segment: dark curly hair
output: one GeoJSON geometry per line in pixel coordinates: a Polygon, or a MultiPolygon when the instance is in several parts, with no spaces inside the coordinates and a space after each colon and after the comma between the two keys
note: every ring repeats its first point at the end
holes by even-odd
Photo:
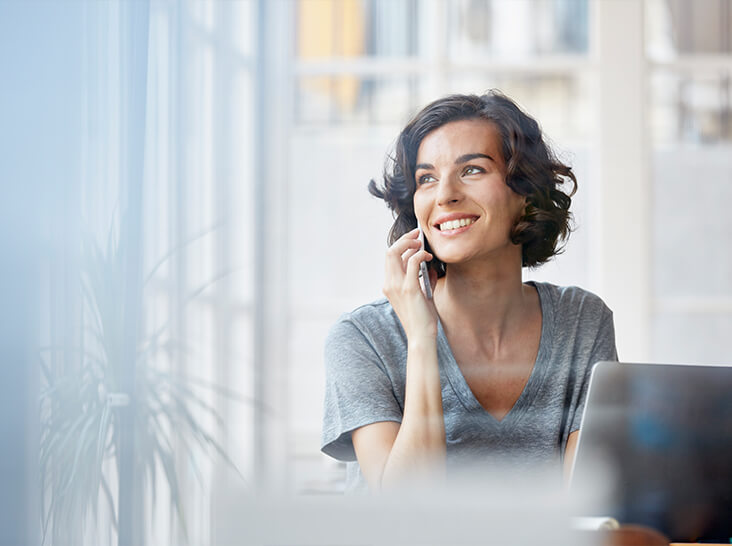
{"type": "MultiPolygon", "coordinates": [[[[389,245],[417,225],[413,204],[413,197],[417,187],[414,175],[418,148],[428,133],[450,122],[473,119],[482,119],[492,122],[498,129],[502,139],[502,151],[506,167],[506,183],[515,193],[526,197],[527,204],[524,214],[511,231],[511,242],[522,245],[522,266],[533,267],[543,264],[562,251],[563,245],[571,231],[569,206],[577,187],[576,178],[570,167],[560,162],[544,140],[539,124],[500,91],[492,90],[483,95],[450,95],[432,102],[423,109],[407,124],[398,137],[394,155],[389,157],[384,169],[383,186],[379,187],[373,179],[367,186],[371,194],[385,201],[394,214],[395,220],[388,237],[389,245]],[[573,185],[567,194],[557,187],[568,181],[573,185]]],[[[442,277],[445,273],[445,264],[435,257],[429,264],[442,277]]],[[[431,252],[428,242],[425,247],[431,252]]]]}

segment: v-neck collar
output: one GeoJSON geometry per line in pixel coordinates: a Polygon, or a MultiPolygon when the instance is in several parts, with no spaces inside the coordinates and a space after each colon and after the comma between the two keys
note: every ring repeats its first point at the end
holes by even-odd
{"type": "Polygon", "coordinates": [[[541,334],[539,348],[533,368],[523,390],[511,409],[501,420],[497,419],[481,405],[470,388],[456,361],[448,341],[441,322],[438,317],[438,359],[443,362],[446,377],[460,401],[469,412],[484,416],[486,421],[496,427],[506,427],[520,418],[530,406],[545,377],[551,350],[551,340],[553,336],[554,319],[551,298],[544,285],[533,281],[525,283],[536,287],[539,298],[542,315],[541,334]]]}

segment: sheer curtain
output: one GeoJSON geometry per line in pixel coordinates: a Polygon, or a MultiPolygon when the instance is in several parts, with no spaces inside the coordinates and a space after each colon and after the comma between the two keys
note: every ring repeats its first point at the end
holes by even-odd
{"type": "MultiPolygon", "coordinates": [[[[210,543],[211,539],[210,513],[220,492],[246,490],[252,478],[255,395],[253,391],[253,206],[254,20],[255,2],[209,2],[155,0],[140,2],[81,3],[71,12],[78,41],[63,53],[76,58],[77,73],[66,74],[77,87],[66,98],[74,102],[77,124],[65,126],[63,136],[79,167],[63,171],[71,179],[52,203],[57,216],[49,227],[58,243],[57,251],[46,257],[41,346],[51,382],[84,369],[85,363],[73,354],[72,347],[119,364],[105,364],[113,380],[100,374],[98,390],[111,409],[109,447],[102,469],[111,490],[99,493],[96,511],[69,523],[57,521],[73,530],[47,534],[46,542],[112,544],[210,543]],[[90,269],[89,247],[97,248],[116,266],[100,276],[103,288],[90,299],[82,287],[90,269]],[[162,407],[174,408],[179,421],[166,421],[162,407]],[[101,311],[101,298],[118,305],[101,311]],[[153,426],[160,426],[158,435],[148,434],[153,426]]],[[[63,489],[46,484],[45,511],[63,489]]],[[[55,410],[49,406],[44,423],[50,423],[55,410]]],[[[74,442],[62,456],[74,457],[74,442]]]]}

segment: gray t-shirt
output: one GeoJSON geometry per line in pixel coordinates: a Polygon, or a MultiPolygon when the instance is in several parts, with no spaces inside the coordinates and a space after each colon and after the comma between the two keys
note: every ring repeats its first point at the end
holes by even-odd
{"type": "MultiPolygon", "coordinates": [[[[535,364],[523,391],[509,413],[500,422],[483,408],[471,391],[452,353],[442,326],[438,323],[438,354],[446,435],[448,472],[476,464],[511,461],[529,469],[561,461],[569,434],[579,429],[592,365],[601,360],[617,360],[612,313],[598,296],[576,287],[559,287],[547,283],[531,282],[538,290],[542,314],[541,340],[535,364]]],[[[404,408],[407,350],[406,335],[388,300],[380,299],[343,315],[330,330],[325,346],[326,386],[321,450],[329,456],[348,462],[346,490],[366,490],[366,485],[357,463],[351,437],[352,430],[375,422],[386,421],[401,422],[404,408]]]]}

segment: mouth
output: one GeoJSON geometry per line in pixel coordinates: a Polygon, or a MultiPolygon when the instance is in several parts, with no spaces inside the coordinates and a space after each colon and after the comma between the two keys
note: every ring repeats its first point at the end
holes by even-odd
{"type": "Polygon", "coordinates": [[[463,217],[434,224],[439,232],[446,235],[460,233],[467,230],[471,225],[477,221],[478,217],[463,217]]]}

